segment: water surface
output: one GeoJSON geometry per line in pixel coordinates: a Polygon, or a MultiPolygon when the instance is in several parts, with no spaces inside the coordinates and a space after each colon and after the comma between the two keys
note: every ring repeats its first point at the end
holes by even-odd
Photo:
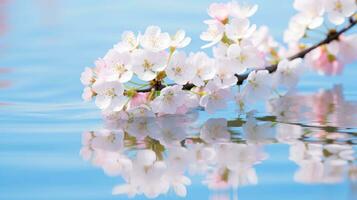
{"type": "MultiPolygon", "coordinates": [[[[92,66],[95,59],[103,55],[120,37],[121,32],[125,30],[143,31],[146,26],[155,24],[172,33],[179,28],[184,28],[193,39],[187,51],[197,51],[203,43],[198,36],[206,28],[202,21],[207,18],[206,9],[210,2],[205,0],[191,1],[113,1],[60,1],[50,0],[20,1],[0,0],[0,199],[126,199],[126,195],[112,196],[112,187],[125,181],[119,176],[111,177],[106,175],[100,166],[93,166],[93,162],[85,160],[79,151],[85,147],[81,141],[87,131],[100,131],[105,124],[97,108],[91,103],[82,103],[81,96],[82,88],[79,77],[85,66],[92,66]]],[[[258,112],[255,116],[258,124],[270,123],[274,124],[267,141],[247,140],[247,136],[241,127],[242,123],[234,109],[225,110],[210,116],[202,112],[196,113],[196,131],[192,135],[198,134],[198,128],[211,118],[224,118],[229,121],[229,129],[236,132],[236,137],[223,143],[252,143],[259,146],[261,151],[265,156],[259,164],[253,164],[258,180],[256,185],[249,184],[233,189],[215,190],[202,183],[206,175],[188,175],[193,183],[187,189],[187,199],[353,199],[357,197],[356,172],[356,165],[354,160],[345,163],[342,170],[308,180],[320,170],[305,173],[301,181],[296,177],[302,165],[290,157],[295,144],[319,144],[323,146],[333,143],[349,148],[355,149],[357,92],[356,88],[357,64],[347,65],[341,77],[325,77],[309,72],[302,78],[295,96],[296,102],[286,101],[299,109],[283,117],[268,105],[255,105],[258,112]]],[[[261,6],[253,21],[259,25],[266,24],[270,26],[273,35],[279,40],[292,12],[291,1],[256,1],[261,6]]],[[[159,196],[160,199],[180,199],[171,189],[168,194],[159,196]]],[[[135,155],[135,146],[128,146],[125,151],[129,157],[135,155]]],[[[145,199],[145,195],[137,195],[135,199],[145,199]]],[[[325,152],[320,158],[332,157],[325,152]]]]}

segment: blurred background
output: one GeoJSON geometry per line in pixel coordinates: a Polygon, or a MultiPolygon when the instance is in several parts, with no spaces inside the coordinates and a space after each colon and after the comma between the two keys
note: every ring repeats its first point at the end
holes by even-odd
{"type": "MultiPolygon", "coordinates": [[[[22,199],[124,199],[124,196],[111,196],[112,185],[121,181],[119,179],[106,177],[102,171],[83,161],[79,155],[82,131],[94,129],[101,126],[100,113],[92,103],[83,103],[81,97],[83,87],[78,79],[85,66],[93,66],[95,60],[105,54],[120,38],[122,31],[129,30],[142,33],[148,25],[159,25],[163,30],[172,33],[179,29],[184,29],[193,41],[185,51],[198,51],[204,42],[199,39],[199,34],[207,28],[202,22],[208,18],[206,11],[210,3],[220,1],[198,0],[87,0],[0,0],[0,200],[22,199]]],[[[261,169],[261,182],[258,186],[243,188],[239,192],[240,199],[353,199],[356,186],[346,182],[335,185],[321,185],[310,187],[293,183],[290,174],[296,169],[296,165],[287,162],[288,150],[286,146],[268,147],[268,151],[277,153],[261,169]]],[[[275,39],[281,41],[284,30],[287,26],[289,19],[294,13],[291,0],[244,0],[259,5],[259,10],[251,20],[258,25],[267,25],[275,39]]],[[[307,93],[330,88],[337,84],[342,84],[345,98],[352,101],[357,99],[356,81],[357,67],[355,63],[347,66],[342,75],[335,77],[323,77],[313,73],[306,74],[299,85],[300,90],[307,93]]],[[[194,183],[189,189],[188,199],[229,199],[233,194],[215,193],[200,184],[200,180],[193,179],[194,183]]],[[[161,199],[176,199],[173,193],[161,199]]],[[[235,113],[230,111],[225,116],[234,117],[235,113]]],[[[141,195],[137,199],[145,199],[141,195]]]]}

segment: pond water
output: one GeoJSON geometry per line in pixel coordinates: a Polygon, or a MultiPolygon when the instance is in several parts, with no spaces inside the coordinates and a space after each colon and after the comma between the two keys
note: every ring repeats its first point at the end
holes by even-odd
{"type": "MultiPolygon", "coordinates": [[[[171,116],[156,118],[137,118],[131,121],[115,121],[115,116],[103,116],[93,103],[84,103],[81,98],[82,86],[79,80],[80,74],[86,66],[92,66],[95,59],[103,55],[119,38],[123,30],[143,31],[147,25],[158,24],[166,31],[173,32],[182,27],[194,39],[187,50],[196,51],[205,43],[199,40],[199,33],[206,28],[202,21],[207,18],[206,9],[211,1],[204,0],[158,1],[114,1],[69,1],[44,0],[24,1],[0,0],[0,199],[8,200],[19,199],[128,199],[128,194],[112,195],[123,191],[123,187],[117,186],[130,182],[141,186],[134,199],[145,199],[155,193],[158,199],[183,199],[175,193],[184,194],[183,185],[188,184],[186,199],[329,199],[357,199],[357,171],[355,147],[357,140],[357,90],[356,85],[357,63],[347,65],[341,76],[325,77],[313,72],[305,73],[295,93],[281,98],[277,97],[267,103],[254,105],[255,111],[245,116],[239,116],[234,106],[211,115],[198,110],[184,116],[171,116]],[[144,125],[150,137],[144,139],[140,125],[144,125]],[[228,125],[228,133],[220,126],[213,125],[223,123],[228,125]],[[130,162],[135,170],[126,171],[130,162]],[[123,137],[122,128],[130,134],[123,137]],[[142,167],[144,161],[149,167],[142,167]],[[149,159],[139,159],[143,155],[149,159]]],[[[273,34],[279,40],[293,12],[291,1],[271,1],[255,0],[260,8],[253,20],[257,25],[268,24],[273,34]]],[[[127,192],[133,193],[129,186],[127,192]]]]}

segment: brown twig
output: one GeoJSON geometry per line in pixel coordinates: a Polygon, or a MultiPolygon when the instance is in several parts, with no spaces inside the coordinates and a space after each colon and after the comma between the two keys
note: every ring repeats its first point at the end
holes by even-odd
{"type": "MultiPolygon", "coordinates": [[[[333,41],[339,39],[340,35],[341,35],[356,25],[357,21],[357,20],[350,16],[349,20],[349,24],[345,27],[339,31],[333,30],[331,30],[328,34],[325,39],[314,45],[301,51],[294,55],[289,57],[288,60],[293,60],[297,58],[304,58],[308,53],[317,48],[323,45],[328,44],[333,41]]],[[[242,85],[244,81],[245,80],[246,80],[251,72],[247,72],[249,73],[239,74],[235,74],[235,75],[238,79],[237,85],[242,85]]],[[[277,64],[267,66],[261,69],[256,69],[259,70],[268,70],[270,74],[271,73],[275,72],[277,69],[277,64]]],[[[195,85],[191,83],[188,83],[182,86],[184,90],[188,90],[192,89],[195,85]]],[[[139,90],[136,92],[147,92],[151,91],[151,87],[146,89],[139,90]]],[[[160,90],[164,88],[165,86],[160,84],[159,87],[155,86],[155,90],[160,90]]]]}

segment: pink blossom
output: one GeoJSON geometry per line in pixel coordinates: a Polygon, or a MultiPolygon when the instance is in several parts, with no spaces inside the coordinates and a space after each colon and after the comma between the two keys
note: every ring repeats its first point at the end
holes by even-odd
{"type": "Polygon", "coordinates": [[[88,101],[90,101],[94,95],[94,94],[91,88],[89,87],[85,87],[83,91],[82,96],[83,100],[88,101]]]}
{"type": "Polygon", "coordinates": [[[328,116],[333,111],[331,107],[331,106],[335,105],[334,101],[334,97],[333,93],[329,92],[326,92],[322,91],[313,96],[312,97],[313,103],[314,107],[313,105],[314,120],[315,120],[320,124],[325,124],[328,116]]]}
{"type": "Polygon", "coordinates": [[[142,93],[144,92],[140,92],[136,94],[131,100],[129,106],[130,108],[134,108],[139,106],[148,102],[148,98],[149,94],[148,92],[142,93]]]}
{"type": "Polygon", "coordinates": [[[96,76],[100,76],[100,75],[104,70],[106,68],[106,64],[104,60],[100,58],[95,61],[95,65],[94,72],[98,75],[96,76]]]}
{"type": "Polygon", "coordinates": [[[210,174],[208,175],[206,180],[205,181],[209,188],[212,189],[218,189],[216,190],[225,189],[229,187],[229,186],[227,182],[220,173],[216,171],[217,172],[213,172],[213,174],[210,174]]]}
{"type": "Polygon", "coordinates": [[[178,107],[176,111],[176,114],[183,114],[187,113],[189,109],[186,105],[181,105],[183,106],[178,107]]]}
{"type": "Polygon", "coordinates": [[[81,77],[80,79],[83,85],[86,85],[84,86],[90,85],[95,82],[95,79],[92,69],[87,67],[83,73],[82,71],[81,77]]]}
{"type": "Polygon", "coordinates": [[[7,68],[3,67],[5,68],[0,68],[0,74],[5,73],[10,73],[12,71],[11,68],[7,68]]]}
{"type": "Polygon", "coordinates": [[[347,64],[348,63],[350,63],[356,60],[357,60],[357,34],[353,34],[355,35],[344,36],[340,36],[339,39],[339,56],[342,61],[347,64]]]}
{"type": "Polygon", "coordinates": [[[212,3],[209,7],[208,12],[209,16],[221,22],[225,21],[228,17],[230,10],[229,6],[227,4],[221,3],[212,3]]]}
{"type": "Polygon", "coordinates": [[[341,74],[342,71],[344,67],[344,64],[335,56],[329,53],[326,47],[321,46],[313,52],[311,54],[310,60],[312,65],[318,72],[323,74],[326,75],[336,75],[341,74]]]}
{"type": "Polygon", "coordinates": [[[311,96],[313,112],[313,121],[318,121],[319,125],[324,124],[330,124],[336,126],[341,126],[340,122],[342,117],[342,119],[346,119],[346,115],[350,115],[344,111],[341,116],[339,113],[341,109],[343,109],[345,103],[343,98],[342,89],[340,86],[336,86],[331,90],[325,90],[321,91],[316,94],[311,96]]]}
{"type": "Polygon", "coordinates": [[[0,81],[0,88],[6,88],[11,86],[12,85],[10,81],[0,81]]]}
{"type": "Polygon", "coordinates": [[[318,123],[318,125],[329,125],[339,127],[352,127],[356,125],[356,119],[353,114],[356,113],[356,109],[354,105],[344,99],[341,85],[333,86],[333,89],[329,90],[324,90],[310,97],[312,113],[307,113],[309,118],[313,121],[318,123]]]}

